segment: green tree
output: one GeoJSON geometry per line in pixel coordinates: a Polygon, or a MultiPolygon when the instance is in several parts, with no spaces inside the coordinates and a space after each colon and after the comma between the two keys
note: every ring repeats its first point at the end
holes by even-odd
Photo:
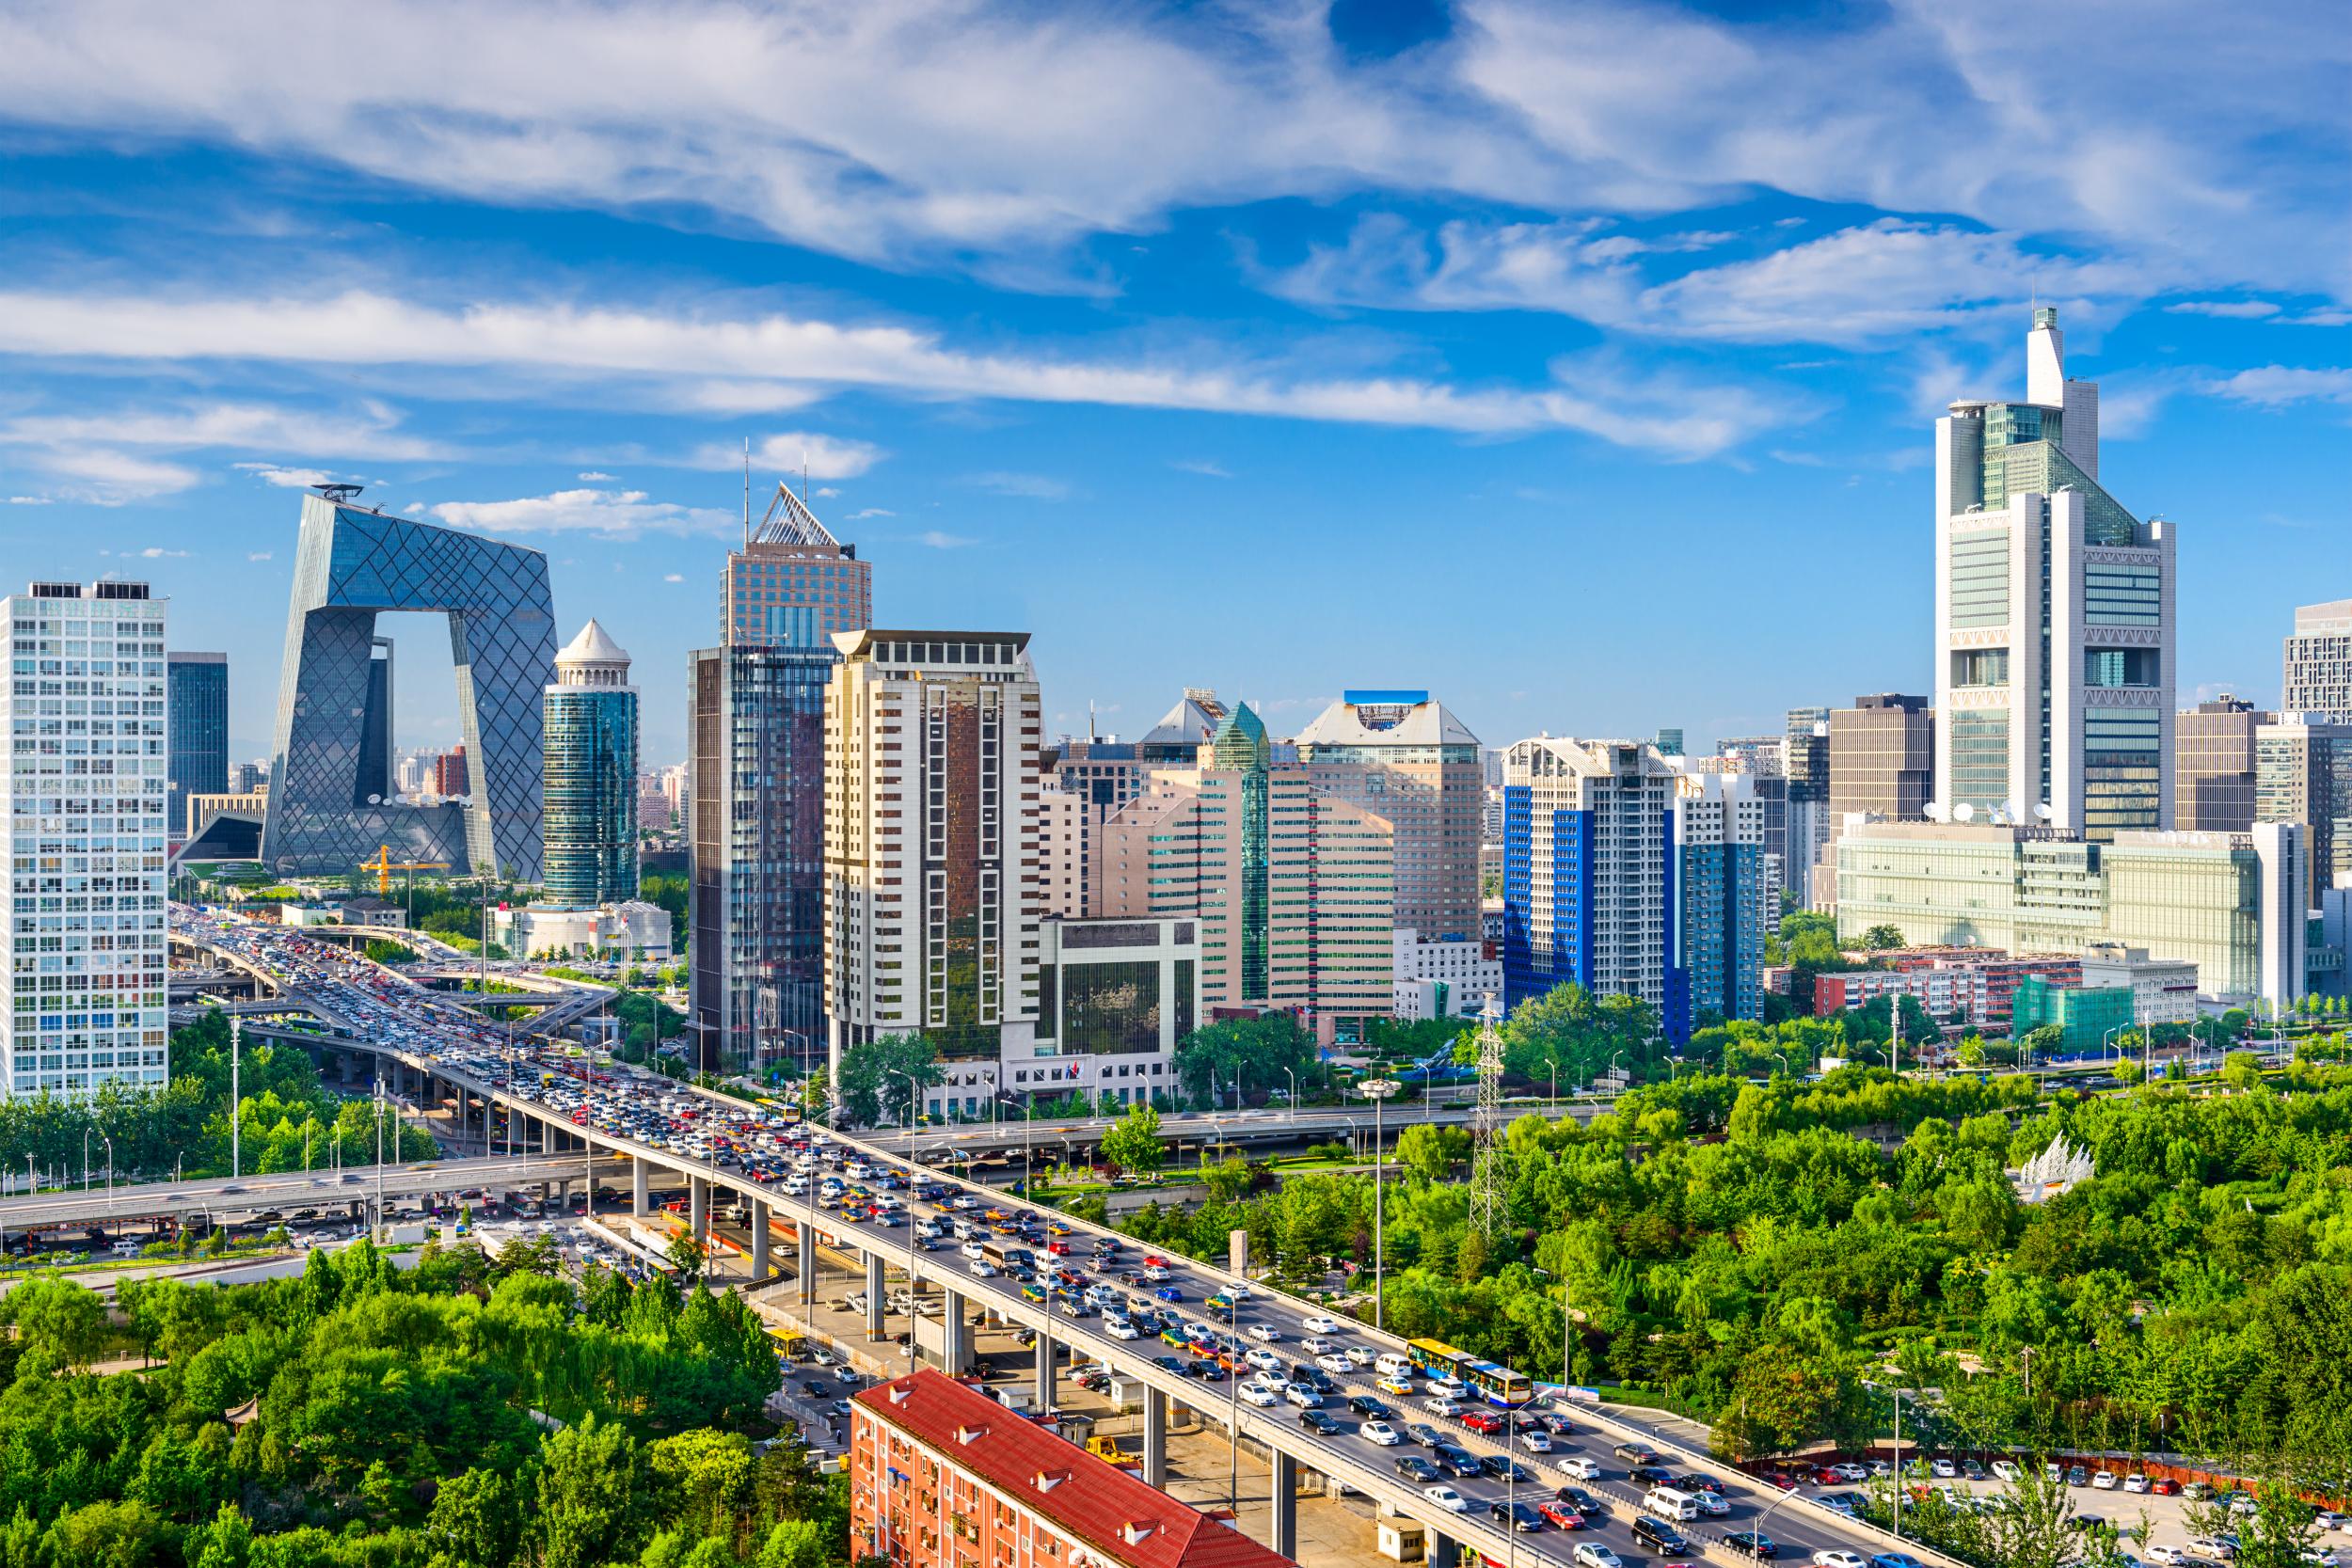
{"type": "Polygon", "coordinates": [[[681,1275],[690,1280],[699,1277],[707,1259],[707,1249],[691,1230],[681,1230],[673,1236],[664,1250],[669,1260],[681,1275]]]}
{"type": "Polygon", "coordinates": [[[47,1370],[77,1370],[86,1368],[98,1357],[105,1339],[105,1309],[98,1295],[82,1286],[57,1278],[38,1277],[22,1283],[0,1302],[0,1318],[14,1324],[21,1340],[24,1363],[47,1370]]]}
{"type": "Polygon", "coordinates": [[[480,1468],[469,1468],[439,1482],[426,1525],[427,1532],[438,1548],[466,1568],[504,1568],[514,1560],[524,1530],[523,1500],[515,1482],[505,1475],[480,1468]]]}
{"type": "Polygon", "coordinates": [[[1160,1136],[1160,1113],[1149,1104],[1139,1103],[1131,1106],[1123,1117],[1102,1136],[1101,1154],[1104,1162],[1116,1169],[1131,1175],[1143,1175],[1157,1171],[1165,1161],[1167,1151],[1160,1136]]]}
{"type": "Polygon", "coordinates": [[[1454,1166],[1470,1156],[1470,1137],[1464,1129],[1422,1123],[1406,1128],[1394,1141],[1394,1158],[1414,1174],[1433,1183],[1448,1180],[1454,1166]]]}
{"type": "Polygon", "coordinates": [[[623,1428],[591,1418],[549,1436],[544,1444],[536,1486],[536,1533],[540,1568],[590,1568],[632,1556],[648,1532],[650,1518],[649,1484],[644,1452],[623,1428]]]}
{"type": "Polygon", "coordinates": [[[911,1100],[910,1077],[921,1087],[936,1086],[943,1081],[938,1046],[921,1035],[894,1035],[846,1048],[840,1058],[837,1087],[842,1115],[852,1124],[870,1127],[900,1124],[908,1117],[911,1100]]]}

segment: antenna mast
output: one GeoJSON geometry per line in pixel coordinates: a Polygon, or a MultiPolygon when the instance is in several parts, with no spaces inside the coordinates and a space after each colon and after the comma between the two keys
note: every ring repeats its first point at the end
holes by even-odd
{"type": "Polygon", "coordinates": [[[1471,1219],[1489,1243],[1496,1239],[1505,1220],[1503,1152],[1502,1145],[1502,1085],[1503,1048],[1499,1029],[1500,1012],[1490,992],[1482,1013],[1478,1040],[1477,1096],[1473,1133],[1474,1143],[1470,1202],[1471,1219]]]}
{"type": "Polygon", "coordinates": [[[745,547],[747,551],[752,540],[751,501],[751,468],[748,436],[743,439],[743,520],[745,547]]]}

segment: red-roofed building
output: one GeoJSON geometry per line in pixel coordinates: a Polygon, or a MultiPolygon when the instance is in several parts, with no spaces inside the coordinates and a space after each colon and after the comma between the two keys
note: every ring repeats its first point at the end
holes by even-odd
{"type": "Polygon", "coordinates": [[[929,1368],[855,1395],[848,1462],[853,1541],[859,1552],[882,1556],[900,1568],[1288,1568],[1292,1560],[1025,1418],[974,1388],[929,1368]]]}

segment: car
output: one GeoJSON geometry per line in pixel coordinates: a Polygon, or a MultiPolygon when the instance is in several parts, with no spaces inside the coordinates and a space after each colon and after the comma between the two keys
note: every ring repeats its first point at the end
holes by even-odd
{"type": "Polygon", "coordinates": [[[2072,1516],[2066,1521],[2068,1528],[2086,1532],[2104,1528],[2108,1523],[2104,1516],[2096,1513],[2081,1513],[2072,1516]]]}
{"type": "Polygon", "coordinates": [[[1426,1412],[1443,1418],[1453,1418],[1460,1416],[1467,1407],[1459,1401],[1443,1396],[1434,1396],[1423,1401],[1421,1407],[1426,1412]]]}
{"type": "Polygon", "coordinates": [[[1866,1560],[1861,1554],[1850,1549],[1820,1549],[1812,1553],[1809,1560],[1814,1568],[1866,1568],[1866,1560]]]}
{"type": "Polygon", "coordinates": [[[1403,1441],[1402,1435],[1385,1420],[1372,1419],[1364,1422],[1359,1429],[1359,1435],[1376,1446],[1399,1446],[1403,1441]]]}
{"type": "Polygon", "coordinates": [[[1422,1446],[1433,1448],[1444,1439],[1439,1430],[1426,1423],[1409,1423],[1403,1430],[1409,1440],[1422,1446]]]}
{"type": "Polygon", "coordinates": [[[1985,1467],[1973,1458],[1967,1458],[1961,1461],[1961,1469],[1963,1477],[1974,1481],[1983,1481],[1986,1478],[1985,1467]]]}
{"type": "Polygon", "coordinates": [[[2187,1544],[2188,1549],[2193,1556],[2218,1561],[2231,1561],[2237,1556],[2237,1544],[2233,1540],[2221,1537],[2190,1537],[2187,1544]]]}
{"type": "Polygon", "coordinates": [[[1559,1468],[1565,1473],[1578,1480],[1599,1480],[1602,1474],[1600,1466],[1594,1461],[1584,1455],[1572,1455],[1559,1460],[1559,1468]]]}
{"type": "Polygon", "coordinates": [[[1278,1342],[1282,1338],[1279,1331],[1267,1324],[1256,1323],[1248,1326],[1246,1331],[1249,1337],[1263,1343],[1269,1344],[1278,1342]]]}
{"type": "Polygon", "coordinates": [[[1931,1472],[1933,1477],[1946,1480],[1958,1479],[1959,1472],[1957,1465],[1949,1458],[1939,1457],[1932,1460],[1930,1466],[1931,1472]]]}
{"type": "Polygon", "coordinates": [[[1299,1418],[1300,1426],[1322,1436],[1335,1436],[1341,1434],[1344,1430],[1341,1424],[1327,1413],[1317,1409],[1303,1410],[1299,1418]]]}
{"type": "Polygon", "coordinates": [[[1319,1408],[1324,1398],[1321,1392],[1307,1385],[1295,1382],[1285,1385],[1282,1393],[1284,1399],[1293,1404],[1310,1410],[1319,1408]]]}
{"type": "Polygon", "coordinates": [[[1461,1494],[1450,1485],[1438,1484],[1424,1487],[1422,1495],[1440,1508],[1456,1513],[1467,1513],[1470,1505],[1461,1494]]]}
{"type": "Polygon", "coordinates": [[[2022,1472],[2020,1466],[2012,1461],[2006,1459],[2000,1459],[1993,1462],[1990,1468],[1994,1477],[2006,1482],[2015,1482],[2020,1479],[2022,1472]]]}
{"type": "Polygon", "coordinates": [[[1832,1464],[1827,1470],[1839,1483],[1857,1484],[1868,1480],[1868,1472],[1864,1465],[1850,1462],[1832,1464]]]}
{"type": "Polygon", "coordinates": [[[1538,1504],[1538,1513],[1557,1528],[1563,1529],[1576,1529],[1583,1528],[1585,1521],[1582,1514],[1570,1505],[1556,1498],[1538,1504]]]}
{"type": "Polygon", "coordinates": [[[1279,1396],[1272,1389],[1257,1383],[1244,1383],[1237,1391],[1239,1399],[1255,1406],[1265,1407],[1272,1406],[1279,1402],[1279,1396]]]}
{"type": "Polygon", "coordinates": [[[1658,1456],[1654,1450],[1642,1444],[1629,1442],[1617,1444],[1613,1450],[1614,1457],[1631,1464],[1654,1464],[1658,1456]]]}
{"type": "Polygon", "coordinates": [[[1711,1476],[1696,1473],[1679,1475],[1673,1483],[1677,1489],[1695,1493],[1720,1496],[1723,1489],[1721,1481],[1711,1476]]]}
{"type": "Polygon", "coordinates": [[[801,1391],[804,1397],[813,1401],[829,1398],[832,1393],[831,1387],[819,1380],[808,1379],[803,1381],[800,1385],[801,1391]]]}
{"type": "Polygon", "coordinates": [[[1163,1354],[1152,1358],[1153,1364],[1166,1370],[1183,1375],[1185,1369],[1185,1363],[1176,1356],[1163,1354]]]}
{"type": "Polygon", "coordinates": [[[1547,1454],[1553,1450],[1550,1436],[1547,1432],[1534,1431],[1521,1433],[1518,1438],[1518,1445],[1526,1452],[1547,1454]]]}
{"type": "Polygon", "coordinates": [[[1727,1517],[1732,1508],[1727,1498],[1720,1491],[1702,1489],[1693,1494],[1702,1515],[1709,1517],[1727,1517]]]}
{"type": "Polygon", "coordinates": [[[2128,1494],[2144,1495],[2149,1491],[2149,1479],[2144,1473],[2133,1472],[2123,1476],[2121,1484],[2122,1490],[2128,1494]]]}
{"type": "Polygon", "coordinates": [[[1460,1479],[1481,1479],[1485,1474],[1484,1467],[1478,1458],[1468,1450],[1451,1443],[1440,1443],[1432,1447],[1433,1457],[1443,1468],[1460,1479]]]}
{"type": "Polygon", "coordinates": [[[2311,1525],[2313,1529],[2320,1532],[2338,1529],[2344,1526],[2345,1516],[2331,1511],[2322,1510],[2312,1515],[2311,1525]]]}
{"type": "Polygon", "coordinates": [[[1850,1492],[1827,1493],[1814,1499],[1819,1505],[1851,1518],[1858,1516],[1864,1499],[1860,1494],[1850,1492]]]}
{"type": "Polygon", "coordinates": [[[2214,1497],[2214,1488],[2207,1482],[2201,1481],[2191,1481],[2182,1485],[2179,1495],[2189,1500],[2196,1501],[2206,1500],[2214,1497]]]}
{"type": "Polygon", "coordinates": [[[1327,1354],[1336,1354],[1336,1346],[1330,1341],[1320,1337],[1310,1335],[1299,1341],[1302,1353],[1311,1356],[1320,1356],[1327,1354]]]}
{"type": "Polygon", "coordinates": [[[1589,1516],[1605,1513],[1605,1510],[1597,1498],[1583,1488],[1572,1485],[1564,1485],[1555,1491],[1554,1499],[1573,1508],[1582,1514],[1589,1516]]]}
{"type": "Polygon", "coordinates": [[[1315,1363],[1317,1368],[1328,1373],[1344,1375],[1354,1371],[1353,1364],[1343,1354],[1332,1353],[1317,1356],[1315,1363]]]}
{"type": "Polygon", "coordinates": [[[1385,1418],[1391,1414],[1390,1407],[1379,1399],[1365,1394],[1350,1397],[1347,1402],[1347,1408],[1352,1414],[1376,1418],[1385,1418]]]}
{"type": "Polygon", "coordinates": [[[1868,1568],[1925,1568],[1919,1560],[1906,1553],[1899,1552],[1884,1552],[1872,1555],[1868,1560],[1868,1568]]]}
{"type": "Polygon", "coordinates": [[[1353,1368],[1361,1369],[1372,1365],[1375,1360],[1374,1352],[1367,1346],[1350,1344],[1343,1347],[1341,1352],[1348,1360],[1353,1368]]]}
{"type": "Polygon", "coordinates": [[[1244,1359],[1247,1364],[1266,1371],[1279,1372],[1284,1368],[1282,1358],[1276,1353],[1263,1347],[1254,1347],[1245,1354],[1244,1359]]]}
{"type": "Polygon", "coordinates": [[[1314,1334],[1335,1334],[1341,1331],[1342,1326],[1337,1319],[1325,1315],[1315,1315],[1304,1319],[1302,1326],[1307,1332],[1314,1334]]]}
{"type": "Polygon", "coordinates": [[[2179,1496],[2182,1492],[2182,1486],[2180,1482],[2169,1477],[2155,1479],[2150,1482],[2150,1491],[2152,1495],[2163,1497],[2179,1496]]]}
{"type": "Polygon", "coordinates": [[[2144,1549],[2148,1560],[2160,1565],[2164,1568],[2180,1568],[2189,1560],[2185,1547],[2167,1543],[2148,1544],[2144,1549]]]}
{"type": "Polygon", "coordinates": [[[1491,1454],[1479,1457],[1480,1467],[1489,1479],[1523,1483],[1532,1482],[1534,1478],[1527,1469],[1506,1455],[1491,1454]]]}
{"type": "Polygon", "coordinates": [[[1498,1412],[1483,1409],[1473,1409],[1463,1412],[1459,1418],[1461,1425],[1483,1435],[1493,1435],[1504,1427],[1504,1419],[1498,1412]]]}
{"type": "Polygon", "coordinates": [[[1191,1375],[1203,1382],[1220,1382],[1226,1380],[1227,1370],[1216,1361],[1202,1359],[1194,1361],[1190,1368],[1191,1375]]]}
{"type": "Polygon", "coordinates": [[[1443,1473],[1428,1460],[1418,1455],[1406,1455],[1399,1458],[1395,1463],[1395,1470],[1400,1477],[1416,1483],[1427,1483],[1437,1481],[1443,1473]]]}
{"type": "Polygon", "coordinates": [[[1381,1391],[1401,1399],[1411,1396],[1413,1386],[1409,1379],[1383,1374],[1377,1381],[1375,1385],[1381,1391]]]}
{"type": "Polygon", "coordinates": [[[1140,1332],[1132,1323],[1125,1319],[1110,1319],[1105,1322],[1104,1330],[1110,1337],[1122,1340],[1133,1340],[1140,1338],[1140,1332]]]}
{"type": "Polygon", "coordinates": [[[1579,1568],[1624,1568],[1622,1560],[1608,1547],[1593,1542],[1579,1543],[1572,1555],[1572,1562],[1579,1568]]]}
{"type": "Polygon", "coordinates": [[[1180,1303],[1185,1299],[1181,1290],[1173,1285],[1160,1287],[1153,1294],[1159,1300],[1171,1303],[1180,1303]]]}
{"type": "Polygon", "coordinates": [[[1644,1464],[1631,1466],[1629,1471],[1629,1480],[1645,1486],[1672,1485],[1677,1478],[1671,1470],[1654,1464],[1644,1464]]]}
{"type": "Polygon", "coordinates": [[[2080,1464],[2067,1466],[2065,1473],[2066,1483],[2071,1486],[2079,1487],[2087,1485],[2090,1480],[2090,1471],[2080,1464]]]}
{"type": "Polygon", "coordinates": [[[1677,1556],[1689,1553],[1692,1547],[1670,1522],[1648,1515],[1636,1516],[1630,1528],[1638,1543],[1666,1555],[1677,1556]]]}
{"type": "Polygon", "coordinates": [[[1516,1531],[1533,1533],[1540,1530],[1545,1523],[1542,1514],[1527,1504],[1515,1501],[1497,1500],[1489,1504],[1489,1517],[1516,1531]]]}
{"type": "Polygon", "coordinates": [[[2105,1491],[2116,1490],[2120,1483],[2120,1477],[2114,1472],[2103,1468],[2094,1473],[2090,1479],[2090,1484],[2093,1489],[2105,1491]]]}
{"type": "Polygon", "coordinates": [[[971,1276],[978,1278],[993,1278],[998,1276],[998,1272],[994,1266],[984,1259],[976,1259],[967,1264],[967,1272],[971,1276]]]}
{"type": "Polygon", "coordinates": [[[1763,1560],[1774,1560],[1779,1555],[1778,1544],[1768,1536],[1754,1530],[1731,1532],[1724,1537],[1724,1544],[1733,1551],[1763,1560]]]}
{"type": "Polygon", "coordinates": [[[1248,1298],[1251,1293],[1251,1287],[1245,1281],[1228,1281],[1224,1289],[1226,1292],[1234,1299],[1248,1298]]]}

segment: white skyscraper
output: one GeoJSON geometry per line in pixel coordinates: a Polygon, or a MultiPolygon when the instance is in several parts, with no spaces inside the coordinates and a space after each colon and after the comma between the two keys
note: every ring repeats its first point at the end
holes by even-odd
{"type": "Polygon", "coordinates": [[[103,581],[89,585],[40,582],[0,602],[15,671],[0,706],[11,741],[11,766],[0,790],[9,829],[13,908],[0,944],[10,1001],[0,1016],[0,1094],[85,1094],[110,1081],[160,1088],[167,1082],[167,762],[165,607],[142,582],[103,581]]]}
{"type": "Polygon", "coordinates": [[[2038,308],[2027,341],[2026,402],[1955,402],[1937,426],[1935,704],[1945,718],[1936,734],[1935,800],[1963,819],[2046,821],[2105,842],[2120,830],[2163,828],[2171,821],[2174,693],[2175,539],[2169,523],[2136,519],[2099,484],[2096,384],[2066,378],[2056,309],[2038,308]]]}

